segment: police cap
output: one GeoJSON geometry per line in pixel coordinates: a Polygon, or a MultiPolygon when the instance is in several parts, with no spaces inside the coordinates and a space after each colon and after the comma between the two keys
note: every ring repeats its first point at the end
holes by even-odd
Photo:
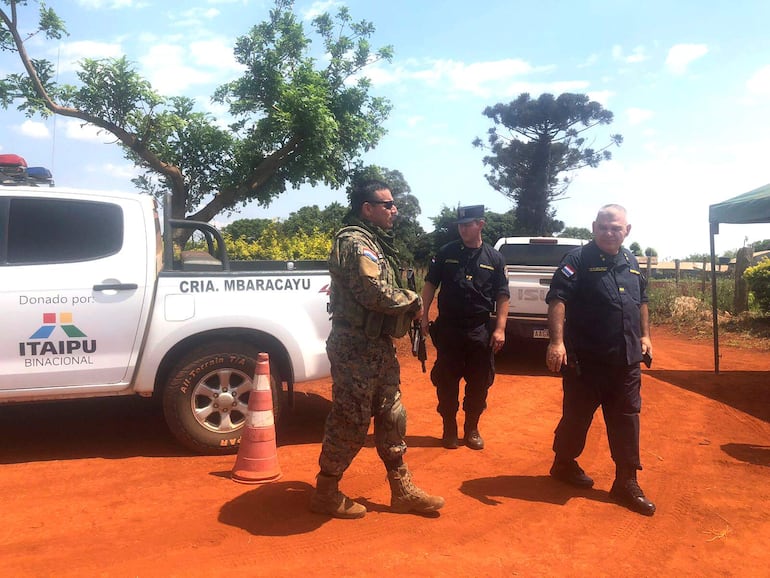
{"type": "Polygon", "coordinates": [[[484,205],[473,205],[469,206],[458,207],[458,216],[456,224],[468,223],[475,220],[484,219],[484,205]]]}

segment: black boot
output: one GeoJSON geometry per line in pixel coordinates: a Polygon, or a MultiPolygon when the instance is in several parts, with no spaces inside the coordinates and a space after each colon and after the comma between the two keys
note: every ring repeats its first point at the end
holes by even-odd
{"type": "Polygon", "coordinates": [[[466,446],[474,450],[482,450],[484,447],[484,441],[479,432],[478,425],[480,415],[474,414],[466,414],[464,429],[464,441],[466,446]]]}
{"type": "Polygon", "coordinates": [[[560,459],[557,455],[550,470],[550,475],[556,479],[576,487],[587,488],[591,488],[595,481],[585,473],[575,460],[568,460],[560,459]]]}
{"type": "Polygon", "coordinates": [[[458,428],[455,416],[442,416],[443,422],[442,446],[447,449],[458,449],[458,428]]]}
{"type": "Polygon", "coordinates": [[[637,513],[648,516],[652,516],[656,510],[654,503],[647,499],[638,484],[636,474],[637,471],[635,467],[621,466],[616,466],[616,478],[609,493],[612,498],[619,504],[637,513]]]}

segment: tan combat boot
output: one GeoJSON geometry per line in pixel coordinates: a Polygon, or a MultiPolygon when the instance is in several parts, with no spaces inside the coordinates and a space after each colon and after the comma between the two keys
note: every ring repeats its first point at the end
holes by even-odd
{"type": "Polygon", "coordinates": [[[320,473],[317,476],[317,486],[311,500],[310,509],[316,513],[329,515],[333,517],[347,519],[362,518],[366,513],[366,507],[352,500],[338,490],[339,477],[335,476],[331,476],[320,473]]]}
{"type": "Polygon", "coordinates": [[[406,513],[410,512],[423,513],[433,512],[439,510],[445,503],[443,498],[439,496],[431,496],[419,488],[413,485],[411,474],[406,464],[402,464],[398,469],[388,471],[388,479],[391,489],[391,511],[398,513],[406,513]]]}

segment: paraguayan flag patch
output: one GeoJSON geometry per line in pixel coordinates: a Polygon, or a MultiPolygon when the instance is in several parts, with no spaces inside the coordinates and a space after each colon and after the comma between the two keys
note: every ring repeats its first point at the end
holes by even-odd
{"type": "Polygon", "coordinates": [[[571,278],[575,273],[574,269],[572,269],[570,265],[566,264],[568,265],[564,265],[561,269],[562,274],[567,278],[571,278]]]}
{"type": "Polygon", "coordinates": [[[379,262],[378,261],[378,257],[375,253],[370,250],[366,248],[362,250],[362,255],[368,258],[375,263],[379,262]]]}

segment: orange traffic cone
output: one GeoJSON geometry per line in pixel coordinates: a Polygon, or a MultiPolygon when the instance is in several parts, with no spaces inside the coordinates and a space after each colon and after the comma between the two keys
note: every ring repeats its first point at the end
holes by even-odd
{"type": "Polygon", "coordinates": [[[231,476],[234,481],[249,484],[265,483],[279,479],[282,474],[278,463],[270,377],[269,358],[267,353],[259,352],[251,391],[249,396],[247,417],[235,465],[231,476]]]}

